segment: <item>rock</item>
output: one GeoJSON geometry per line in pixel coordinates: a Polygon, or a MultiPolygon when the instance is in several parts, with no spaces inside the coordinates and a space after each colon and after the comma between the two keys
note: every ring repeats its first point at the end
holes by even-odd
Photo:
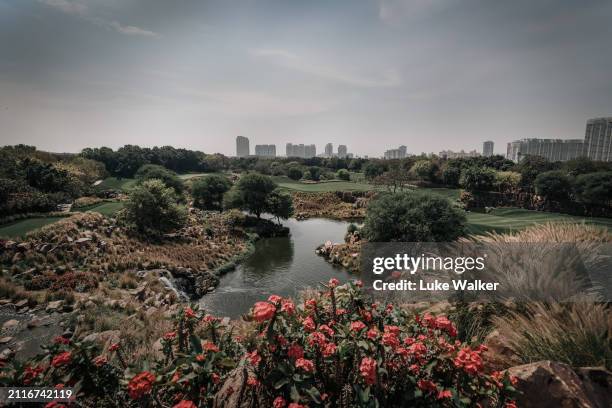
{"type": "Polygon", "coordinates": [[[15,319],[12,319],[7,321],[2,325],[2,329],[10,329],[15,327],[19,325],[19,321],[15,319]]]}
{"type": "Polygon", "coordinates": [[[504,338],[500,334],[498,330],[494,330],[486,336],[484,343],[488,349],[482,353],[482,357],[486,363],[487,369],[493,371],[500,371],[520,364],[520,359],[506,343],[504,338]]]}
{"type": "Polygon", "coordinates": [[[0,338],[0,344],[4,345],[12,341],[13,339],[13,337],[7,336],[8,337],[4,337],[0,338]]]}
{"type": "Polygon", "coordinates": [[[602,407],[600,408],[608,407],[609,402],[612,401],[612,373],[603,367],[584,367],[575,369],[577,375],[582,380],[584,389],[591,400],[597,408],[602,407]]]}
{"type": "Polygon", "coordinates": [[[555,408],[559,407],[570,408],[583,408],[608,407],[607,403],[610,399],[610,387],[602,391],[601,383],[610,385],[610,373],[603,369],[598,373],[583,370],[583,377],[590,378],[588,382],[583,381],[567,364],[549,361],[541,361],[514,367],[507,370],[510,374],[518,378],[517,388],[520,393],[517,397],[517,405],[521,407],[555,408]],[[600,378],[598,382],[592,382],[591,373],[596,377],[605,377],[605,381],[600,378]],[[604,405],[598,404],[600,400],[604,401],[604,405]]]}
{"type": "Polygon", "coordinates": [[[213,408],[245,408],[253,406],[266,406],[262,401],[257,402],[253,400],[254,396],[254,393],[249,392],[246,384],[248,377],[255,375],[250,368],[244,367],[238,367],[231,371],[228,375],[225,381],[215,396],[213,402],[213,408]]]}
{"type": "Polygon", "coordinates": [[[93,239],[90,237],[81,237],[83,238],[79,238],[74,242],[77,244],[84,244],[91,241],[93,239]]]}
{"type": "Polygon", "coordinates": [[[58,312],[62,306],[63,304],[63,300],[58,300],[56,301],[52,301],[47,304],[46,311],[47,312],[51,313],[52,312],[58,312]]]}
{"type": "Polygon", "coordinates": [[[120,330],[107,330],[107,331],[92,333],[86,336],[81,340],[84,342],[89,342],[96,343],[102,345],[109,343],[115,343],[119,341],[120,337],[120,330]]]}
{"type": "Polygon", "coordinates": [[[142,301],[145,297],[146,288],[146,284],[141,284],[136,288],[130,291],[129,293],[137,298],[142,301]]]}
{"type": "Polygon", "coordinates": [[[15,353],[12,349],[8,348],[7,348],[0,352],[0,361],[6,361],[10,360],[14,357],[15,353]]]}
{"type": "Polygon", "coordinates": [[[16,308],[19,309],[24,307],[28,305],[28,300],[26,299],[24,299],[16,303],[15,304],[16,308]]]}

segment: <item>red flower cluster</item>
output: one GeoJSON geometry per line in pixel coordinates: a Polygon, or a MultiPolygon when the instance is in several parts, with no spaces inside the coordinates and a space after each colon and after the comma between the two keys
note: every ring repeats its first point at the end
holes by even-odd
{"type": "Polygon", "coordinates": [[[51,365],[54,367],[59,367],[64,366],[70,364],[72,357],[71,352],[66,351],[59,354],[55,356],[52,360],[51,365]]]}
{"type": "Polygon", "coordinates": [[[155,377],[151,372],[145,371],[138,374],[131,379],[128,384],[128,390],[129,396],[133,399],[139,399],[146,395],[150,394],[153,385],[155,381],[155,377]]]}
{"type": "Polygon", "coordinates": [[[454,365],[458,368],[462,368],[466,372],[471,375],[475,375],[483,371],[483,362],[479,352],[483,349],[473,350],[468,346],[461,349],[454,360],[454,365]]]}
{"type": "Polygon", "coordinates": [[[372,358],[368,357],[364,357],[361,361],[359,369],[361,376],[365,379],[366,384],[371,385],[375,384],[376,382],[377,362],[372,358]]]}
{"type": "Polygon", "coordinates": [[[267,302],[258,302],[254,304],[253,313],[253,317],[256,321],[261,322],[269,320],[275,315],[276,311],[276,307],[274,304],[267,302]]]}

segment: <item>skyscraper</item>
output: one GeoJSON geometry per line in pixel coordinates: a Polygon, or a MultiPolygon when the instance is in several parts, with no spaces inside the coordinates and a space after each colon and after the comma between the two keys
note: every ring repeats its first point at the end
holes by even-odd
{"type": "Polygon", "coordinates": [[[239,157],[246,157],[250,155],[249,140],[249,139],[243,136],[237,136],[236,139],[236,156],[239,157]]]}
{"type": "Polygon", "coordinates": [[[327,143],[325,147],[325,156],[328,157],[332,157],[333,155],[333,144],[331,143],[327,143]]]}
{"type": "Polygon", "coordinates": [[[311,158],[316,157],[316,146],[313,144],[309,145],[308,144],[305,148],[305,158],[311,158]]]}
{"type": "Polygon", "coordinates": [[[603,161],[612,161],[612,117],[604,117],[602,118],[595,118],[587,120],[584,144],[582,155],[594,160],[603,161]]]}
{"type": "Polygon", "coordinates": [[[494,150],[494,142],[492,141],[485,141],[483,144],[483,156],[487,157],[492,156],[493,156],[494,150]]]}
{"type": "Polygon", "coordinates": [[[268,145],[256,145],[255,148],[255,154],[256,156],[265,157],[275,157],[276,155],[276,146],[272,144],[268,145]]]}
{"type": "Polygon", "coordinates": [[[341,158],[345,158],[347,155],[347,146],[345,145],[339,145],[338,148],[338,157],[341,158]]]}
{"type": "Polygon", "coordinates": [[[291,143],[287,143],[286,146],[286,157],[290,157],[294,156],[293,151],[293,144],[291,143]]]}
{"type": "Polygon", "coordinates": [[[544,139],[530,138],[515,141],[508,143],[507,158],[516,162],[520,161],[525,155],[539,156],[543,157],[550,161],[567,161],[581,156],[583,151],[584,141],[581,139],[544,139]]]}

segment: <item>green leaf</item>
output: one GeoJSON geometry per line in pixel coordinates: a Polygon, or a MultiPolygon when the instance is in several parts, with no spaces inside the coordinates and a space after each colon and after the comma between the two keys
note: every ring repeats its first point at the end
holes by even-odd
{"type": "Polygon", "coordinates": [[[290,381],[288,377],[284,377],[274,383],[274,387],[275,389],[279,389],[290,382],[290,381]]]}
{"type": "Polygon", "coordinates": [[[191,346],[194,351],[199,354],[202,353],[202,346],[200,341],[199,338],[194,335],[190,335],[190,340],[191,346]]]}

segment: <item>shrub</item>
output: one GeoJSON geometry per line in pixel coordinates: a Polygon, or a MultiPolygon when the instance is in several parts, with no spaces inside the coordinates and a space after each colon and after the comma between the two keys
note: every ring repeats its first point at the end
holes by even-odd
{"type": "Polygon", "coordinates": [[[460,180],[460,185],[469,192],[478,191],[488,191],[492,190],[495,182],[495,170],[488,168],[484,168],[474,166],[468,167],[462,170],[460,180]]]}
{"type": "Polygon", "coordinates": [[[535,178],[534,185],[537,194],[552,199],[566,199],[571,186],[570,180],[565,172],[558,170],[552,170],[540,174],[535,178]]]}
{"type": "Polygon", "coordinates": [[[177,204],[174,190],[165,186],[163,182],[159,180],[154,179],[145,181],[131,191],[128,199],[125,203],[125,207],[123,211],[123,218],[127,225],[139,233],[145,235],[149,235],[153,237],[158,237],[163,234],[173,231],[182,227],[186,221],[186,213],[185,209],[177,204]]]}
{"type": "Polygon", "coordinates": [[[161,180],[167,187],[173,188],[176,194],[181,194],[183,190],[183,183],[173,171],[169,170],[162,166],[152,164],[148,164],[139,168],[135,175],[135,177],[139,183],[143,183],[145,181],[153,179],[161,180]]]}
{"type": "Polygon", "coordinates": [[[194,180],[192,184],[191,190],[194,206],[202,209],[213,210],[218,210],[222,209],[223,196],[231,187],[231,182],[224,176],[214,174],[194,180]]]}
{"type": "Polygon", "coordinates": [[[577,177],[574,184],[574,189],[577,200],[590,204],[600,204],[609,205],[612,200],[612,172],[601,172],[584,174],[577,177]]]}
{"type": "Polygon", "coordinates": [[[386,193],[371,201],[368,207],[363,229],[364,235],[368,240],[381,242],[396,241],[414,242],[423,241],[427,242],[438,241],[452,241],[464,234],[466,218],[463,211],[455,207],[448,199],[430,193],[410,192],[401,192],[399,193],[386,193]]]}
{"type": "Polygon", "coordinates": [[[341,169],[337,171],[336,176],[337,179],[346,181],[350,181],[350,174],[348,170],[344,169],[341,169]]]}
{"type": "Polygon", "coordinates": [[[303,177],[303,173],[301,169],[297,167],[290,167],[287,171],[287,175],[290,179],[295,180],[299,180],[303,177]]]}

